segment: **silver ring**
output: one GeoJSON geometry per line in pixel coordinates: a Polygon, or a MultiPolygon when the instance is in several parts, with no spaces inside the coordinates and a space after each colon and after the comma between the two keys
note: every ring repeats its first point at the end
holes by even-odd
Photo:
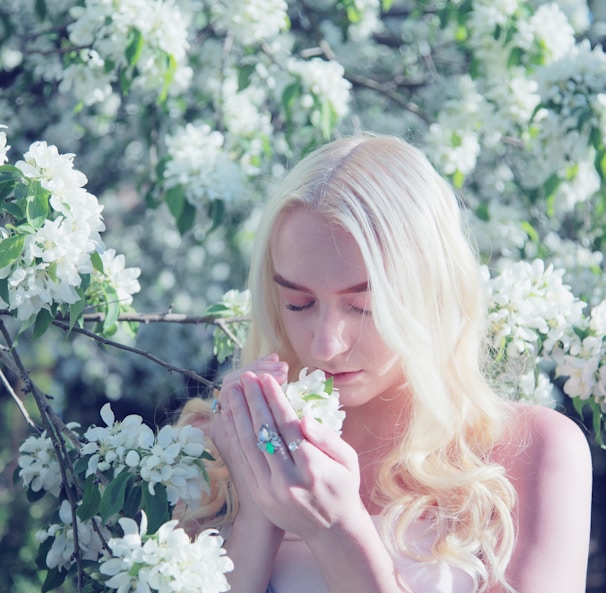
{"type": "Polygon", "coordinates": [[[302,438],[300,439],[296,439],[292,441],[289,442],[287,446],[290,452],[293,452],[297,450],[302,443],[306,441],[306,439],[302,438]]]}
{"type": "Polygon", "coordinates": [[[259,430],[257,444],[258,448],[262,451],[272,455],[282,446],[282,441],[279,434],[275,431],[270,429],[269,424],[263,424],[259,430]]]}
{"type": "Polygon", "coordinates": [[[211,410],[213,414],[217,414],[221,413],[222,409],[220,403],[218,399],[213,399],[212,403],[211,404],[211,410]]]}

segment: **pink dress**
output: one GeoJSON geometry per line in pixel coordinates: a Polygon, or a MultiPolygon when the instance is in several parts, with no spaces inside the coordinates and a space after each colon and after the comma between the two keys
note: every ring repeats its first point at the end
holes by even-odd
{"type": "MultiPolygon", "coordinates": [[[[286,534],[276,559],[268,593],[329,593],[313,555],[302,540],[291,534],[286,534]]],[[[465,572],[444,562],[424,563],[408,557],[401,556],[394,559],[399,572],[414,593],[474,593],[476,589],[473,579],[465,572]]],[[[430,523],[423,521],[418,521],[410,527],[408,538],[415,542],[420,552],[429,554],[435,535],[430,523]]],[[[380,519],[374,516],[375,524],[380,519]]]]}

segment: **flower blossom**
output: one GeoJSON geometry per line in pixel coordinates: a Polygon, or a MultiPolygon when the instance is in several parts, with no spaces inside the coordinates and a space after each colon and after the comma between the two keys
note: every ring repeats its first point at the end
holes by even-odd
{"type": "Polygon", "coordinates": [[[205,530],[192,541],[183,529],[175,527],[178,522],[174,520],[163,524],[155,534],[147,535],[147,518],[143,512],[140,526],[131,518],[122,518],[119,522],[124,532],[123,536],[110,539],[108,543],[114,557],[101,563],[100,573],[109,577],[105,582],[106,586],[121,593],[134,593],[156,591],[160,593],[176,592],[181,593],[219,593],[230,590],[224,573],[233,570],[233,562],[225,554],[222,537],[214,530],[205,530]]]}
{"type": "Polygon", "coordinates": [[[35,492],[46,491],[57,497],[59,496],[62,482],[59,464],[55,452],[52,441],[45,431],[40,435],[28,437],[19,448],[20,455],[18,460],[19,470],[19,475],[23,481],[24,487],[29,487],[35,492]]]}
{"type": "Polygon", "coordinates": [[[336,61],[327,61],[320,58],[313,58],[307,61],[292,59],[288,60],[288,71],[299,78],[306,94],[303,98],[303,106],[311,110],[311,120],[314,125],[319,125],[321,117],[321,105],[326,103],[334,113],[339,120],[349,112],[349,96],[352,84],[344,78],[344,67],[336,61]]]}
{"type": "Polygon", "coordinates": [[[234,39],[244,46],[248,46],[271,39],[289,26],[289,20],[287,12],[288,6],[286,0],[223,0],[219,2],[212,2],[212,8],[215,24],[220,31],[226,31],[233,35],[234,39]]]}
{"type": "MultiPolygon", "coordinates": [[[[4,164],[8,160],[7,153],[11,147],[7,144],[7,139],[5,131],[0,131],[0,165],[4,164]]],[[[0,125],[0,129],[5,128],[8,126],[0,125]]]]}
{"type": "Polygon", "coordinates": [[[244,178],[241,169],[224,149],[224,135],[203,123],[190,123],[165,138],[169,157],[164,174],[164,185],[168,189],[181,185],[184,189],[187,200],[194,206],[200,209],[205,207],[214,200],[237,201],[244,195],[244,178]]]}
{"type": "Polygon", "coordinates": [[[81,455],[89,456],[86,474],[88,476],[98,471],[109,472],[114,477],[126,469],[139,477],[145,483],[150,494],[155,494],[155,485],[160,484],[166,488],[168,502],[174,506],[179,499],[190,506],[198,506],[203,492],[208,492],[208,484],[205,477],[202,458],[205,451],[204,435],[202,431],[190,426],[179,428],[166,425],[155,435],[151,428],[144,424],[141,417],[137,415],[129,415],[122,421],[116,421],[109,402],[101,410],[101,416],[107,426],[102,427],[92,426],[83,435],[88,442],[81,448],[81,455]]]}
{"type": "MultiPolygon", "coordinates": [[[[66,570],[75,562],[74,553],[74,531],[72,521],[72,510],[68,500],[63,500],[59,509],[59,518],[62,523],[54,523],[46,530],[40,530],[36,535],[36,539],[41,543],[52,537],[53,542],[46,556],[46,564],[49,569],[57,568],[61,570],[66,570]]],[[[103,544],[91,521],[83,522],[76,517],[79,549],[83,560],[98,561],[103,548],[103,544]]],[[[99,517],[95,517],[96,524],[105,539],[109,537],[109,531],[103,526],[99,517]]]]}
{"type": "Polygon", "coordinates": [[[340,409],[338,390],[333,388],[331,379],[327,379],[325,373],[321,370],[315,370],[308,374],[308,368],[303,368],[300,373],[298,381],[290,382],[282,387],[288,399],[300,418],[309,416],[324,424],[337,433],[340,434],[343,421],[346,413],[340,409]]]}

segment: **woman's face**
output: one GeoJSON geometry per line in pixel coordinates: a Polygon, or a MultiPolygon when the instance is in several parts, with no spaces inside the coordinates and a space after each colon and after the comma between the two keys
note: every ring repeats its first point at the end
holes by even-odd
{"type": "Polygon", "coordinates": [[[298,209],[283,216],[278,222],[271,246],[271,253],[275,270],[274,279],[279,298],[281,319],[289,342],[302,366],[322,370],[333,378],[335,387],[339,389],[341,403],[346,407],[363,405],[381,394],[392,395],[403,385],[401,366],[397,355],[385,345],[374,325],[370,308],[368,277],[360,250],[350,234],[325,222],[320,215],[304,209],[298,209]]]}

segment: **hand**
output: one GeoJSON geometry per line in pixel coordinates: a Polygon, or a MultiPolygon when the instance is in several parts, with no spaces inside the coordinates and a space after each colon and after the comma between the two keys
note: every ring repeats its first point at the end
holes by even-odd
{"type": "Polygon", "coordinates": [[[342,526],[359,518],[361,512],[366,513],[359,495],[360,476],[357,453],[337,435],[313,419],[307,418],[300,421],[281,389],[279,381],[272,375],[244,372],[239,379],[241,387],[232,397],[230,406],[242,461],[241,474],[246,482],[248,493],[255,505],[275,525],[310,540],[334,526],[342,526]],[[257,442],[260,427],[265,424],[281,436],[281,444],[273,455],[259,449],[257,442]],[[289,450],[288,444],[304,439],[294,452],[289,450]]]}
{"type": "Polygon", "coordinates": [[[246,481],[242,474],[242,468],[247,463],[237,436],[232,409],[235,399],[238,403],[242,398],[242,386],[240,380],[244,373],[266,374],[272,377],[280,384],[286,382],[288,374],[288,365],[280,360],[276,354],[271,354],[237,371],[227,374],[224,378],[220,392],[217,398],[220,414],[214,414],[207,429],[210,437],[217,448],[230,473],[231,478],[238,494],[240,509],[239,513],[257,520],[260,513],[251,497],[246,481]]]}

